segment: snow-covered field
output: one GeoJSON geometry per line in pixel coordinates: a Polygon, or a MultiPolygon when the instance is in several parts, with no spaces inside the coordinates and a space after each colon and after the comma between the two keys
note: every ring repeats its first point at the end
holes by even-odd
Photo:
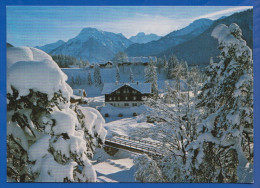
{"type": "Polygon", "coordinates": [[[111,117],[110,121],[104,125],[105,129],[109,132],[107,132],[107,137],[110,136],[112,136],[113,133],[116,134],[127,136],[131,136],[135,135],[135,132],[142,128],[148,128],[154,125],[150,123],[146,123],[145,121],[138,121],[139,119],[139,117],[128,117],[120,119],[121,118],[111,117]]]}
{"type": "MultiPolygon", "coordinates": [[[[85,89],[86,93],[87,93],[88,97],[94,97],[101,96],[102,86],[101,87],[97,87],[93,84],[94,85],[88,85],[87,82],[88,73],[90,73],[93,82],[94,78],[93,77],[94,68],[62,68],[62,70],[68,77],[68,84],[74,89],[85,89]],[[80,78],[80,84],[72,84],[72,79],[75,80],[77,79],[80,78]]],[[[129,83],[130,69],[131,68],[133,73],[134,81],[137,82],[137,81],[141,83],[145,82],[145,76],[144,72],[145,66],[139,65],[135,65],[137,66],[129,66],[121,67],[119,68],[120,72],[120,82],[122,82],[129,83]]],[[[101,68],[100,71],[102,83],[115,83],[116,79],[116,68],[114,67],[112,68],[101,68]]],[[[166,75],[164,71],[162,70],[159,72],[158,70],[158,90],[163,91],[165,87],[165,81],[167,81],[171,82],[172,81],[166,79],[166,75]]]]}

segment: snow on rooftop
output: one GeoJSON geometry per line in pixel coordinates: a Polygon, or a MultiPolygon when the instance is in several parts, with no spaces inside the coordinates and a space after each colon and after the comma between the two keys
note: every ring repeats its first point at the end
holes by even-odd
{"type": "Polygon", "coordinates": [[[101,94],[109,94],[126,85],[133,88],[134,89],[142,93],[143,94],[150,94],[151,92],[151,83],[117,83],[119,84],[113,83],[104,83],[103,89],[101,94]]]}
{"type": "Polygon", "coordinates": [[[127,62],[134,63],[149,63],[151,61],[156,62],[157,60],[157,58],[155,57],[128,57],[127,60],[127,62]]]}

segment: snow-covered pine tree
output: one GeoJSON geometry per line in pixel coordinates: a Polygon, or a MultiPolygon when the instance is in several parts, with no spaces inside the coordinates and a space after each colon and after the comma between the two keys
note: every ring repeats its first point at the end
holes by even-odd
{"type": "Polygon", "coordinates": [[[168,60],[167,62],[166,56],[164,56],[163,61],[163,68],[165,73],[168,73],[168,60]]]}
{"type": "Polygon", "coordinates": [[[78,62],[79,68],[83,68],[84,66],[83,65],[83,61],[81,57],[80,60],[78,62]]]}
{"type": "Polygon", "coordinates": [[[73,75],[71,77],[71,81],[70,82],[72,86],[76,84],[74,83],[76,83],[73,75]]]}
{"type": "Polygon", "coordinates": [[[83,62],[83,67],[87,67],[91,64],[86,60],[84,61],[83,62]]]}
{"type": "Polygon", "coordinates": [[[134,81],[134,76],[132,70],[132,68],[130,68],[129,75],[129,80],[132,84],[134,81]]]}
{"type": "Polygon", "coordinates": [[[119,52],[114,56],[113,61],[116,66],[120,63],[123,63],[127,61],[128,57],[126,53],[122,52],[119,52]]]}
{"type": "Polygon", "coordinates": [[[77,75],[75,82],[78,86],[79,85],[82,84],[82,80],[80,76],[81,75],[77,75]]]}
{"type": "Polygon", "coordinates": [[[135,173],[135,179],[141,182],[148,182],[152,183],[157,182],[163,182],[163,178],[162,175],[161,170],[158,165],[153,159],[146,155],[142,155],[134,158],[134,162],[137,170],[135,173]]]}
{"type": "Polygon", "coordinates": [[[213,65],[213,78],[211,78],[204,84],[202,96],[211,95],[211,98],[205,97],[205,102],[198,103],[211,109],[210,113],[200,126],[198,130],[200,135],[195,145],[199,154],[193,157],[197,158],[196,168],[199,176],[207,175],[212,178],[207,181],[220,182],[240,182],[249,183],[253,181],[253,88],[252,51],[246,44],[242,37],[242,32],[238,25],[234,23],[228,27],[222,24],[218,25],[212,32],[212,36],[218,40],[220,52],[220,63],[213,65]],[[206,166],[207,170],[203,170],[206,166]]]}
{"type": "Polygon", "coordinates": [[[158,73],[160,74],[162,69],[164,66],[164,62],[162,58],[158,58],[156,65],[156,66],[158,69],[158,73]]]}
{"type": "Polygon", "coordinates": [[[155,67],[153,62],[150,62],[148,66],[145,69],[145,81],[146,83],[150,83],[152,84],[151,88],[152,90],[152,92],[156,98],[158,94],[158,86],[157,81],[158,79],[157,74],[156,67],[155,67]]]}
{"type": "Polygon", "coordinates": [[[182,75],[181,76],[183,77],[181,78],[186,80],[188,76],[189,68],[187,62],[188,61],[180,61],[180,63],[182,68],[181,72],[182,70],[182,75]]]}
{"type": "MultiPolygon", "coordinates": [[[[166,144],[164,157],[162,160],[154,159],[154,163],[159,167],[160,171],[156,170],[163,175],[156,181],[173,182],[193,182],[192,175],[192,169],[190,166],[191,160],[189,152],[193,152],[189,145],[197,138],[196,126],[197,127],[199,120],[199,111],[196,110],[194,101],[195,99],[187,96],[190,95],[186,92],[183,93],[180,89],[181,88],[177,83],[172,85],[168,85],[167,90],[168,88],[167,94],[165,94],[163,98],[158,98],[157,100],[151,99],[147,100],[147,104],[151,109],[149,116],[154,118],[156,121],[155,126],[146,130],[146,134],[154,139],[162,142],[166,144]]],[[[145,162],[139,163],[146,166],[150,163],[148,159],[146,164],[145,162]]],[[[136,177],[140,179],[142,174],[136,174],[136,177]]],[[[139,170],[141,171],[142,167],[137,165],[139,170]]],[[[191,90],[189,91],[192,93],[195,91],[191,90]]],[[[134,163],[138,163],[137,159],[134,163]]]]}
{"type": "Polygon", "coordinates": [[[100,67],[96,64],[95,63],[94,70],[94,82],[96,86],[100,86],[102,84],[100,71],[100,67]]]}
{"type": "Polygon", "coordinates": [[[188,72],[187,79],[188,86],[192,89],[190,90],[194,91],[194,97],[197,99],[198,92],[200,88],[200,84],[202,80],[201,77],[202,73],[199,69],[198,66],[194,66],[193,68],[192,66],[188,72]]]}
{"type": "Polygon", "coordinates": [[[213,60],[213,58],[210,58],[210,63],[208,67],[206,68],[205,73],[207,78],[203,85],[200,93],[198,96],[197,108],[198,107],[202,107],[204,108],[203,112],[205,115],[206,118],[210,113],[214,113],[216,110],[215,90],[216,89],[215,86],[217,85],[219,77],[218,78],[217,72],[219,68],[220,65],[218,63],[214,63],[213,60]]]}
{"type": "Polygon", "coordinates": [[[70,107],[70,97],[72,94],[72,90],[66,82],[67,77],[49,55],[42,51],[34,48],[24,47],[7,48],[7,173],[8,181],[25,182],[96,182],[96,173],[89,159],[93,154],[95,147],[99,146],[104,142],[106,131],[102,126],[104,120],[98,111],[91,108],[76,106],[70,107]]]}
{"type": "Polygon", "coordinates": [[[116,66],[116,82],[119,83],[120,83],[120,73],[119,68],[120,67],[116,66]]]}
{"type": "Polygon", "coordinates": [[[176,66],[180,64],[179,61],[175,55],[173,55],[169,57],[167,69],[167,78],[169,79],[176,78],[176,73],[177,69],[176,71],[176,66]]]}
{"type": "Polygon", "coordinates": [[[92,86],[91,85],[93,84],[90,72],[88,72],[88,85],[92,86]]]}

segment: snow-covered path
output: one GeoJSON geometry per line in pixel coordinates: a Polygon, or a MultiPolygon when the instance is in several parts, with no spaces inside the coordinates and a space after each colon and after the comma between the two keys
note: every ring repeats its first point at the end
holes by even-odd
{"type": "MultiPolygon", "coordinates": [[[[136,170],[133,161],[133,159],[136,154],[135,153],[127,152],[121,150],[113,156],[109,156],[103,149],[99,149],[97,153],[94,156],[94,160],[96,160],[93,165],[96,170],[98,182],[136,182],[135,177],[134,179],[134,174],[136,170]]],[[[140,120],[140,117],[132,117],[133,112],[131,110],[138,111],[136,112],[142,113],[146,108],[142,107],[131,109],[126,109],[110,107],[103,107],[101,111],[102,114],[109,113],[110,117],[105,118],[106,123],[104,126],[107,131],[107,137],[111,137],[113,134],[117,134],[126,136],[130,136],[135,135],[135,132],[139,132],[141,128],[149,128],[154,125],[149,123],[143,120],[140,120]],[[124,117],[119,117],[116,115],[120,112],[124,114],[124,117]]]]}
{"type": "Polygon", "coordinates": [[[98,182],[135,182],[134,176],[135,170],[133,166],[133,159],[129,158],[125,158],[121,159],[108,159],[103,162],[98,163],[94,165],[95,169],[96,169],[98,182]]]}

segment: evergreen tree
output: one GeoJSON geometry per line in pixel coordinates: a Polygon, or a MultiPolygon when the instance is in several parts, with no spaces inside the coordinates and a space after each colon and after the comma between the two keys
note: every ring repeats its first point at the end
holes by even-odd
{"type": "Polygon", "coordinates": [[[114,64],[117,65],[120,63],[123,63],[127,61],[128,57],[126,53],[122,52],[118,52],[113,59],[114,64]]]}
{"type": "Polygon", "coordinates": [[[100,86],[102,84],[100,71],[100,67],[96,64],[95,63],[94,70],[94,82],[96,86],[100,86]]]}
{"type": "Polygon", "coordinates": [[[153,85],[151,86],[152,92],[155,96],[155,98],[158,94],[158,86],[157,82],[158,78],[157,75],[156,68],[153,63],[154,62],[150,62],[148,66],[145,69],[145,81],[146,83],[150,83],[153,85]]]}
{"type": "Polygon", "coordinates": [[[72,94],[72,89],[66,84],[66,77],[56,64],[47,54],[33,48],[23,47],[15,49],[15,53],[7,53],[9,62],[14,57],[20,57],[20,60],[13,64],[8,71],[7,98],[7,176],[10,181],[23,182],[96,182],[96,173],[89,159],[91,158],[96,147],[101,146],[104,141],[105,130],[102,126],[104,120],[98,118],[90,120],[84,117],[89,117],[95,111],[96,117],[102,116],[94,109],[71,105],[69,101],[72,94]],[[36,72],[40,67],[43,71],[39,71],[34,76],[34,82],[28,83],[28,79],[23,76],[29,74],[36,72]],[[33,61],[24,60],[23,57],[27,57],[34,53],[33,61]],[[100,125],[97,130],[91,124],[92,121],[100,125]],[[41,83],[45,77],[46,81],[45,87],[41,87],[41,83]],[[46,75],[54,75],[47,79],[46,75]],[[34,62],[37,58],[37,63],[34,62]]]}
{"type": "Polygon", "coordinates": [[[168,71],[168,62],[166,58],[166,56],[164,56],[163,60],[163,64],[164,72],[167,73],[168,71]]]}
{"type": "Polygon", "coordinates": [[[75,81],[77,85],[80,85],[82,83],[82,79],[81,79],[80,75],[77,75],[76,80],[75,81]]]}
{"type": "Polygon", "coordinates": [[[178,72],[182,70],[179,69],[181,68],[179,65],[180,64],[179,61],[175,55],[174,55],[170,57],[168,61],[167,74],[167,78],[170,79],[177,78],[175,77],[179,75],[176,75],[180,73],[178,72]],[[177,67],[178,65],[179,67],[177,67]],[[179,68],[177,69],[175,68],[179,68]]]}
{"type": "Polygon", "coordinates": [[[92,85],[93,84],[90,72],[88,72],[88,85],[92,85]]]}
{"type": "Polygon", "coordinates": [[[132,84],[134,81],[134,77],[131,67],[130,69],[129,80],[132,84]]]}
{"type": "Polygon", "coordinates": [[[116,82],[119,83],[120,83],[120,73],[119,68],[120,67],[116,66],[116,82]]]}
{"type": "Polygon", "coordinates": [[[181,69],[182,73],[181,77],[182,75],[182,79],[186,80],[188,76],[189,69],[188,65],[186,61],[180,61],[181,66],[182,70],[181,69]]]}
{"type": "Polygon", "coordinates": [[[198,92],[200,90],[200,86],[199,86],[202,81],[201,77],[202,73],[199,69],[198,66],[195,66],[191,68],[189,72],[188,70],[187,81],[188,85],[191,89],[192,91],[193,89],[195,98],[197,98],[198,92]]]}
{"type": "Polygon", "coordinates": [[[161,73],[161,71],[164,66],[164,64],[163,59],[160,58],[159,57],[157,62],[156,65],[158,69],[158,73],[161,73]]]}
{"type": "MultiPolygon", "coordinates": [[[[212,36],[218,39],[220,52],[220,62],[209,67],[213,74],[209,81],[205,83],[202,92],[199,106],[206,106],[206,108],[211,110],[199,128],[200,138],[207,137],[203,142],[197,141],[198,150],[204,155],[200,156],[203,160],[198,163],[199,169],[203,169],[207,166],[211,173],[212,178],[211,181],[220,182],[238,182],[253,181],[252,171],[253,165],[253,94],[252,61],[252,51],[246,44],[242,37],[242,32],[237,24],[232,24],[228,27],[221,24],[216,27],[212,32],[212,36]],[[213,154],[210,158],[206,155],[209,150],[213,154]],[[210,94],[212,97],[205,97],[205,102],[202,102],[205,96],[210,94]]],[[[205,174],[209,172],[201,170],[205,174]]]]}
{"type": "Polygon", "coordinates": [[[135,158],[134,161],[137,170],[135,173],[135,179],[141,182],[163,182],[161,170],[160,169],[155,161],[146,155],[142,155],[135,158]]]}

